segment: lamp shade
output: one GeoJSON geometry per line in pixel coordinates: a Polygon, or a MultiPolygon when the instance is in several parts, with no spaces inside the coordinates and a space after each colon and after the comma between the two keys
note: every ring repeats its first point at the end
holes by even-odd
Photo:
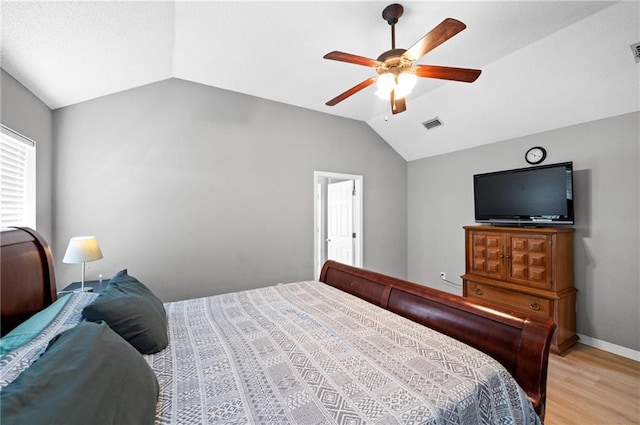
{"type": "Polygon", "coordinates": [[[93,236],[82,236],[71,238],[62,261],[65,263],[75,264],[80,263],[96,261],[102,259],[103,257],[97,238],[93,236]]]}

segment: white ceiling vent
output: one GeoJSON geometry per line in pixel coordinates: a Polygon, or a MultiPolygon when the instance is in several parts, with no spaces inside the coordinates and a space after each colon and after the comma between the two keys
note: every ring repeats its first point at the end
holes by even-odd
{"type": "Polygon", "coordinates": [[[443,122],[437,117],[434,118],[429,120],[428,120],[422,123],[424,127],[428,130],[443,125],[443,122]]]}
{"type": "Polygon", "coordinates": [[[630,46],[633,52],[636,63],[640,63],[640,42],[633,44],[630,46]]]}

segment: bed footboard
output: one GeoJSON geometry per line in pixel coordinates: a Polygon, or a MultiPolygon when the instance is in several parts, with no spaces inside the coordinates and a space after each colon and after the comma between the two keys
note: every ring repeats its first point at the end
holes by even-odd
{"type": "Polygon", "coordinates": [[[554,321],[544,317],[528,317],[524,314],[487,303],[455,295],[393,277],[327,260],[321,271],[320,281],[354,295],[388,310],[459,340],[495,358],[511,373],[530,399],[540,417],[544,417],[548,360],[550,342],[556,327],[554,321]]]}

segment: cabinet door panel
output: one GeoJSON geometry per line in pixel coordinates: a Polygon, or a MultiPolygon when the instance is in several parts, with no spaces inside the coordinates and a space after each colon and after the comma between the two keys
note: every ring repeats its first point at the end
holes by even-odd
{"type": "Polygon", "coordinates": [[[510,260],[510,276],[507,278],[514,283],[520,283],[532,287],[547,289],[551,289],[551,276],[552,268],[550,254],[550,241],[548,237],[544,235],[507,235],[507,255],[510,260]]]}
{"type": "Polygon", "coordinates": [[[502,244],[502,238],[498,235],[490,233],[476,232],[470,232],[471,261],[470,268],[474,274],[482,275],[492,277],[501,278],[504,274],[502,244]]]}

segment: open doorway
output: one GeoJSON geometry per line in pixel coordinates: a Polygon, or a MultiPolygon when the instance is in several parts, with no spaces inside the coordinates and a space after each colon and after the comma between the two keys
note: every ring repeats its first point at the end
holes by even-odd
{"type": "Polygon", "coordinates": [[[359,267],[363,266],[363,177],[359,175],[314,171],[314,278],[318,279],[323,263],[329,259],[359,267]]]}

